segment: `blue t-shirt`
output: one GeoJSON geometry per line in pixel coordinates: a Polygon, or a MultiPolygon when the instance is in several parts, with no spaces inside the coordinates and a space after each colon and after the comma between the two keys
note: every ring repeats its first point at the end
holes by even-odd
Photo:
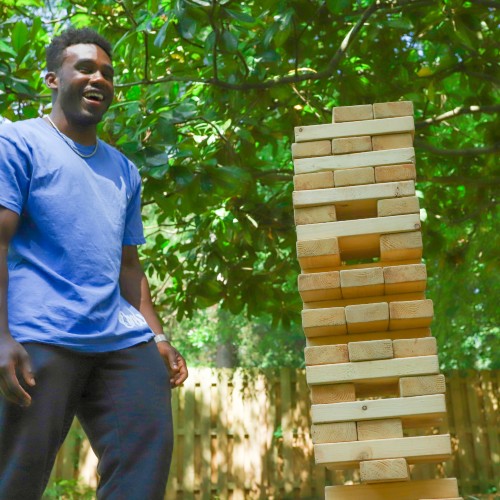
{"type": "MultiPolygon", "coordinates": [[[[104,352],[125,348],[151,339],[153,334],[142,315],[121,297],[119,286],[122,246],[143,244],[144,238],[140,210],[141,181],[136,167],[114,148],[101,140],[96,154],[88,159],[80,158],[46,120],[37,118],[0,126],[0,205],[20,214],[20,224],[9,248],[8,263],[9,280],[8,291],[8,317],[11,334],[17,341],[45,343],[86,352],[104,352]]],[[[71,143],[84,154],[92,152],[94,148],[71,143]]]]}

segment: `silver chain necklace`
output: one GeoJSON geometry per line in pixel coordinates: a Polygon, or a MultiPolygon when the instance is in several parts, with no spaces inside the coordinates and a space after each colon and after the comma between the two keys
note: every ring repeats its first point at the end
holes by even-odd
{"type": "Polygon", "coordinates": [[[79,151],[64,135],[58,128],[52,120],[49,115],[45,115],[45,116],[50,123],[51,124],[58,134],[71,149],[78,155],[83,158],[89,158],[95,155],[98,149],[99,143],[98,139],[97,141],[94,150],[89,154],[84,154],[79,151]]]}

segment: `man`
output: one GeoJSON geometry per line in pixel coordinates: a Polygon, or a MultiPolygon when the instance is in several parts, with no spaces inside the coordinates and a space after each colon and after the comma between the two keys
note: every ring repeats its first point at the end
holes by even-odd
{"type": "Polygon", "coordinates": [[[185,361],[167,340],[153,308],[148,283],[139,262],[136,245],[144,243],[140,209],[140,179],[137,169],[121,153],[97,138],[96,127],[112,102],[114,90],[110,43],[90,29],[69,29],[48,46],[46,84],[51,89],[53,106],[49,116],[0,126],[0,393],[0,500],[28,500],[41,498],[58,451],[76,414],[98,456],[100,481],[96,496],[106,500],[163,499],[168,476],[173,442],[169,388],[181,385],[188,376],[185,361]]]}

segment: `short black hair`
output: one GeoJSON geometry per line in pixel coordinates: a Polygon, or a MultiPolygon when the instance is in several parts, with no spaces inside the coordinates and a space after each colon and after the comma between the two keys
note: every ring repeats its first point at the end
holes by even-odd
{"type": "Polygon", "coordinates": [[[58,36],[54,38],[46,50],[46,59],[47,71],[54,72],[58,70],[62,65],[64,52],[67,47],[78,44],[93,44],[97,45],[106,52],[108,56],[112,59],[112,47],[109,41],[108,41],[95,31],[89,28],[83,28],[79,29],[73,28],[69,28],[58,36]]]}

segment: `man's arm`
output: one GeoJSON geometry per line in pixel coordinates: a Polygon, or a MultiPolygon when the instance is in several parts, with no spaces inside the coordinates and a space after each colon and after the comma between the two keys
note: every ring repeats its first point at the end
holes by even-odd
{"type": "MultiPolygon", "coordinates": [[[[163,329],[160,321],[154,309],[152,301],[148,282],[140,263],[136,246],[131,246],[127,245],[122,247],[122,257],[120,275],[120,285],[121,295],[135,308],[142,314],[151,329],[157,334],[163,333],[163,329]]],[[[170,342],[157,342],[158,349],[169,369],[171,385],[174,387],[181,385],[187,378],[188,374],[186,363],[184,359],[170,343],[170,342]]]]}
{"type": "Polygon", "coordinates": [[[16,231],[20,217],[14,212],[0,206],[0,392],[6,399],[22,406],[30,406],[32,397],[21,387],[17,374],[21,373],[26,383],[31,386],[36,385],[32,373],[29,356],[23,346],[12,338],[8,324],[7,298],[8,284],[7,254],[10,242],[16,231]]]}

